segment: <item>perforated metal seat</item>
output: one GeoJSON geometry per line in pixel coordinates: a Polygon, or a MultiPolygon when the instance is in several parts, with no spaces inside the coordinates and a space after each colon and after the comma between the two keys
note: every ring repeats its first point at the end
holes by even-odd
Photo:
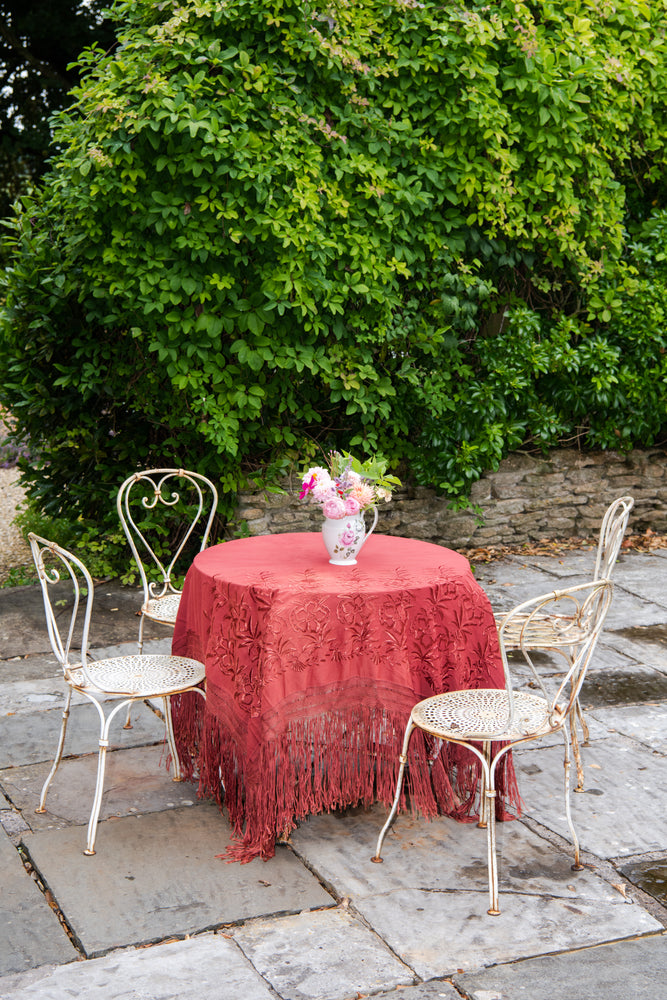
{"type": "Polygon", "coordinates": [[[466,738],[482,740],[496,738],[494,734],[502,730],[505,738],[517,741],[527,738],[537,738],[554,730],[552,716],[559,720],[563,710],[553,712],[548,701],[540,696],[522,692],[513,692],[514,710],[511,714],[509,699],[506,691],[497,689],[476,689],[468,691],[455,691],[434,696],[419,703],[412,711],[413,722],[421,729],[440,739],[457,740],[465,733],[466,738]],[[512,730],[507,728],[512,717],[512,730]]]}
{"type": "Polygon", "coordinates": [[[180,763],[175,743],[171,716],[170,699],[172,695],[192,691],[204,697],[205,666],[197,660],[179,656],[134,654],[91,661],[87,657],[88,638],[93,604],[94,586],[89,572],[79,559],[56,544],[31,533],[29,540],[42,591],[51,648],[62,668],[67,690],[59,740],[54,762],[43,786],[37,812],[45,812],[47,793],[62,758],[73,691],[78,692],[91,702],[97,710],[100,726],[97,778],[84,855],[93,855],[103,792],[106,757],[109,740],[110,725],[119,712],[137,700],[162,699],[167,738],[173,762],[174,780],[181,779],[180,763]],[[52,604],[49,588],[59,582],[65,573],[72,586],[69,616],[59,606],[57,615],[52,604]],[[74,637],[80,634],[81,655],[73,659],[72,646],[74,637]],[[111,699],[119,699],[107,716],[105,703],[111,699]]]}
{"type": "Polygon", "coordinates": [[[162,598],[148,600],[141,608],[141,615],[163,624],[174,625],[177,617],[180,603],[180,593],[175,593],[162,598]]]}
{"type": "Polygon", "coordinates": [[[412,733],[418,728],[433,738],[467,747],[480,761],[482,777],[479,806],[479,825],[487,828],[490,915],[499,914],[498,881],[495,836],[495,774],[498,763],[513,747],[559,731],[563,734],[565,766],[565,808],[575,854],[574,870],[581,870],[578,839],[572,821],[569,798],[570,742],[565,727],[573,711],[611,600],[612,586],[608,580],[599,580],[542,596],[522,604],[505,616],[499,627],[499,640],[505,678],[505,689],[460,690],[432,696],[414,706],[405,732],[396,791],[390,813],[380,833],[373,861],[380,863],[383,841],[398,811],[412,733]],[[532,677],[531,684],[541,690],[539,694],[513,688],[507,653],[506,634],[512,635],[520,622],[525,634],[534,635],[533,623],[554,617],[566,617],[571,623],[567,643],[548,644],[540,647],[562,655],[566,665],[565,673],[554,682],[554,690],[549,692],[527,648],[520,646],[532,677]]]}
{"type": "Polygon", "coordinates": [[[175,692],[200,684],[204,679],[203,665],[187,658],[168,655],[130,655],[88,662],[85,671],[81,668],[68,668],[65,679],[82,693],[87,691],[136,698],[165,697],[175,692]]]}

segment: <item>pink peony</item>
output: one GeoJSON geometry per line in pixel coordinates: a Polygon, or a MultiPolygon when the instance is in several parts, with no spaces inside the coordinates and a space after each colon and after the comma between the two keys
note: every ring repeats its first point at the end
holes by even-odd
{"type": "Polygon", "coordinates": [[[346,514],[351,515],[355,515],[359,513],[361,508],[359,502],[355,497],[350,495],[346,498],[345,502],[345,506],[346,514]]]}
{"type": "Polygon", "coordinates": [[[322,508],[324,516],[329,518],[336,519],[343,518],[346,514],[346,504],[344,500],[340,498],[334,497],[325,501],[322,508]]]}

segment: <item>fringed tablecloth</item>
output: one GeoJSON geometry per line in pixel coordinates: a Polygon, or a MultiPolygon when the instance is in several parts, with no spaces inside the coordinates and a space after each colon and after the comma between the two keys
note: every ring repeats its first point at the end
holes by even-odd
{"type": "MultiPolygon", "coordinates": [[[[172,700],[178,746],[186,775],[199,778],[199,793],[225,805],[236,839],[224,856],[241,862],[274,856],[275,842],[309,814],[379,801],[389,806],[394,794],[404,728],[415,702],[447,690],[505,686],[491,605],[463,556],[440,546],[399,537],[371,535],[353,567],[331,566],[319,533],[286,533],[230,541],[199,553],[187,574],[173,641],[173,653],[197,658],[206,664],[207,701],[188,694],[172,700]]],[[[459,746],[437,743],[417,730],[411,742],[406,788],[413,809],[429,817],[443,813],[468,822],[477,818],[479,766],[473,755],[459,746]]],[[[520,804],[509,754],[498,784],[497,816],[505,820],[520,804]]]]}

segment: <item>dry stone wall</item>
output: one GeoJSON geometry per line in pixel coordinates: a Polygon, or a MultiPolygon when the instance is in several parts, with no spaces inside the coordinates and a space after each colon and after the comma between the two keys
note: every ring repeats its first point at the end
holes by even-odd
{"type": "MultiPolygon", "coordinates": [[[[447,499],[426,488],[408,488],[396,492],[391,502],[381,507],[376,531],[425,540],[460,550],[493,545],[515,546],[545,539],[571,539],[596,540],[605,507],[618,496],[631,495],[635,500],[628,531],[638,535],[649,529],[660,534],[667,533],[667,453],[664,449],[636,450],[627,454],[611,452],[585,453],[572,449],[560,449],[545,457],[517,452],[504,460],[497,472],[486,474],[472,489],[470,510],[451,511],[447,499]]],[[[297,500],[299,481],[298,477],[284,482],[288,495],[241,494],[236,522],[245,522],[251,535],[295,531],[315,531],[321,528],[322,519],[318,508],[297,500]]]]}

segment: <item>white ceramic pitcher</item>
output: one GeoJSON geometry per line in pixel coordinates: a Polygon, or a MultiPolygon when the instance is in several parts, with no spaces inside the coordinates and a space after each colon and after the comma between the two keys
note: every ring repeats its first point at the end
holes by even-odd
{"type": "Polygon", "coordinates": [[[364,517],[363,513],[335,519],[325,517],[322,529],[323,540],[330,557],[329,562],[334,565],[345,566],[351,566],[356,564],[358,554],[366,540],[374,530],[378,519],[378,512],[376,507],[372,507],[373,515],[373,523],[369,530],[366,530],[364,517]]]}

